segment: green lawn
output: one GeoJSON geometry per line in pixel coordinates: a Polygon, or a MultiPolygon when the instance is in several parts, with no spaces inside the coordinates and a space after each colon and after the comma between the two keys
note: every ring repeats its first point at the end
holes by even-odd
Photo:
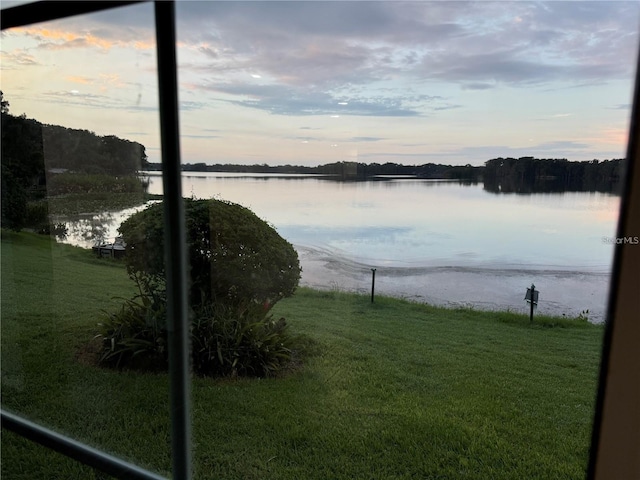
{"type": "MultiPolygon", "coordinates": [[[[372,305],[367,297],[337,292],[319,292],[301,288],[295,296],[278,303],[273,313],[287,318],[292,330],[315,339],[318,351],[298,371],[278,379],[194,379],[192,397],[195,478],[228,479],[546,479],[583,478],[587,461],[603,328],[583,322],[540,318],[531,326],[527,317],[504,313],[443,309],[380,297],[372,305]]],[[[47,238],[2,232],[2,401],[3,407],[165,475],[170,473],[168,382],[167,375],[111,372],[91,365],[83,350],[106,311],[114,311],[136,289],[120,264],[93,258],[88,251],[50,243],[47,238]]],[[[105,477],[9,433],[2,432],[2,477],[9,479],[80,479],[105,477]]]]}

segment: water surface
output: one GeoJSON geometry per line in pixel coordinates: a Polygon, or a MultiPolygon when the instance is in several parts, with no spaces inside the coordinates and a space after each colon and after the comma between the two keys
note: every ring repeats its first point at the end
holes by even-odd
{"type": "MultiPolygon", "coordinates": [[[[528,311],[523,299],[526,288],[534,283],[541,292],[539,312],[574,316],[587,309],[592,320],[603,320],[614,246],[602,239],[614,237],[620,198],[610,194],[577,192],[518,195],[489,193],[481,185],[463,185],[456,182],[400,178],[360,182],[340,182],[307,176],[207,173],[183,173],[183,192],[186,197],[224,199],[247,206],[269,223],[298,249],[303,269],[303,284],[319,287],[370,292],[372,267],[376,269],[376,291],[430,303],[528,311]]],[[[161,176],[150,175],[150,193],[162,194],[161,176]]],[[[120,224],[122,214],[112,224],[120,224]]]]}

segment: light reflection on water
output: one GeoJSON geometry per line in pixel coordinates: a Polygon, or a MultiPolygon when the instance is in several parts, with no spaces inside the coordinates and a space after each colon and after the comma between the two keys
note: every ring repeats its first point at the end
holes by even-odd
{"type": "MultiPolygon", "coordinates": [[[[411,179],[359,182],[337,182],[309,177],[191,173],[183,175],[183,193],[186,197],[223,199],[242,204],[277,228],[278,232],[297,248],[303,268],[303,284],[325,288],[336,288],[366,292],[370,287],[371,268],[377,268],[376,291],[437,304],[472,305],[482,308],[526,310],[523,299],[525,289],[534,281],[541,292],[540,312],[573,315],[589,308],[592,320],[603,320],[613,249],[602,237],[614,237],[620,198],[609,194],[577,192],[523,195],[489,193],[481,185],[461,185],[457,183],[411,179]]],[[[115,238],[120,223],[135,210],[93,216],[69,225],[69,243],[91,246],[96,238],[115,238]]],[[[162,194],[161,176],[150,175],[149,193],[162,194]]]]}
{"type": "MultiPolygon", "coordinates": [[[[183,192],[197,198],[221,198],[248,206],[259,216],[276,226],[280,234],[295,244],[331,249],[374,266],[501,266],[510,265],[565,269],[576,268],[606,272],[610,270],[613,248],[601,238],[614,236],[620,197],[598,193],[572,192],[560,194],[509,195],[485,192],[481,185],[466,186],[451,182],[405,179],[363,182],[334,182],[312,178],[291,178],[220,176],[199,173],[183,176],[183,192]]],[[[160,177],[151,177],[150,193],[161,193],[160,177]]]]}
{"type": "Polygon", "coordinates": [[[52,223],[64,222],[67,227],[67,234],[65,238],[59,239],[61,242],[79,246],[89,248],[96,244],[114,240],[118,235],[118,229],[122,222],[135,213],[145,208],[146,205],[139,206],[113,212],[90,213],[71,216],[52,216],[52,223]]]}

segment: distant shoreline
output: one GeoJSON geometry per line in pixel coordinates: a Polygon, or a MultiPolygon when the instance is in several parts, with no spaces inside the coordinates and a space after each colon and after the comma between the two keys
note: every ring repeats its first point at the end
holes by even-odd
{"type": "MultiPolygon", "coordinates": [[[[427,180],[459,181],[465,183],[482,183],[486,191],[497,194],[510,193],[522,194],[533,193],[560,193],[568,191],[584,191],[620,194],[622,179],[626,170],[626,159],[579,161],[569,161],[565,159],[539,159],[532,157],[516,158],[497,158],[486,161],[484,166],[473,166],[469,164],[460,166],[438,164],[404,165],[395,163],[371,164],[352,162],[338,162],[315,166],[254,164],[256,165],[188,163],[182,165],[182,173],[239,174],[291,177],[298,176],[312,176],[330,181],[382,181],[401,178],[427,180]]],[[[148,163],[143,166],[148,175],[161,171],[161,163],[148,163]]]]}

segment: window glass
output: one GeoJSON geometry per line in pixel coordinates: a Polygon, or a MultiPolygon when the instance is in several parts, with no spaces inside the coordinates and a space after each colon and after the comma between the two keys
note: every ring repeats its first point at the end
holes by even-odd
{"type": "MultiPolygon", "coordinates": [[[[160,161],[155,41],[152,3],[7,30],[2,35],[2,404],[4,408],[68,436],[155,471],[166,473],[170,470],[168,377],[155,371],[160,366],[150,363],[143,374],[116,369],[117,355],[99,362],[109,352],[110,340],[128,341],[130,354],[154,339],[149,335],[132,336],[127,329],[140,323],[150,332],[155,326],[145,321],[145,298],[126,270],[118,228],[125,217],[154,201],[147,192],[146,163],[160,161]]],[[[92,472],[70,460],[3,431],[2,474],[8,478],[92,478],[92,472]]]]}
{"type": "Polygon", "coordinates": [[[301,288],[268,311],[274,320],[284,318],[291,334],[304,336],[307,350],[278,379],[194,379],[195,470],[202,476],[277,478],[286,474],[307,478],[472,477],[582,476],[587,464],[602,333],[620,197],[637,41],[638,5],[631,3],[559,2],[186,2],[177,4],[184,194],[195,199],[219,199],[242,204],[273,225],[296,249],[302,267],[301,288]],[[539,295],[532,323],[525,295],[532,285],[539,295]]]}
{"type": "MultiPolygon", "coordinates": [[[[182,157],[191,268],[189,290],[194,372],[193,403],[196,478],[380,478],[411,477],[474,478],[581,477],[586,467],[612,255],[615,236],[637,42],[638,4],[629,2],[471,2],[179,2],[177,6],[182,157]],[[532,288],[540,294],[534,310],[524,299],[532,288]]],[[[150,194],[162,195],[152,5],[141,5],[2,33],[2,407],[165,475],[170,467],[161,211],[150,194]],[[128,239],[129,260],[117,260],[116,231],[127,218],[120,232],[128,239]],[[99,354],[110,353],[111,365],[96,365],[99,354]],[[91,256],[93,243],[106,244],[91,256]]],[[[2,474],[10,478],[103,477],[12,434],[3,433],[2,474]]]]}

